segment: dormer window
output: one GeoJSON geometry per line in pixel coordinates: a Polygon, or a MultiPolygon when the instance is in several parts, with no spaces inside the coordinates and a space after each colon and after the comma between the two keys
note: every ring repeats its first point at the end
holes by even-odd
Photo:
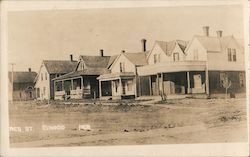
{"type": "Polygon", "coordinates": [[[236,49],[228,48],[228,61],[231,62],[236,62],[236,49]]]}
{"type": "Polygon", "coordinates": [[[86,68],[85,65],[86,64],[82,61],[80,61],[79,65],[78,70],[82,70],[86,68]]]}

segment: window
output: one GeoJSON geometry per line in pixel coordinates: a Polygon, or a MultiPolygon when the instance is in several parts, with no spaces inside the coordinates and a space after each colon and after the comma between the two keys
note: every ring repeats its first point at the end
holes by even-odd
{"type": "Polygon", "coordinates": [[[45,73],[45,80],[47,80],[47,73],[45,73]]]}
{"type": "Polygon", "coordinates": [[[56,74],[56,77],[59,77],[60,75],[61,74],[56,74]]]}
{"type": "Polygon", "coordinates": [[[174,53],[173,56],[174,61],[179,61],[179,53],[174,53]]]}
{"type": "Polygon", "coordinates": [[[154,54],[154,63],[159,63],[160,61],[160,54],[154,54]]]}
{"type": "Polygon", "coordinates": [[[120,62],[120,72],[125,72],[125,66],[124,62],[120,62]]]}
{"type": "Polygon", "coordinates": [[[232,56],[231,49],[228,49],[228,61],[232,61],[232,56]]]}
{"type": "Polygon", "coordinates": [[[233,61],[236,62],[236,49],[232,49],[233,61]]]}
{"type": "Polygon", "coordinates": [[[41,81],[43,81],[43,73],[41,73],[41,81]]]}
{"type": "Polygon", "coordinates": [[[244,87],[244,73],[239,73],[239,85],[240,87],[244,87]]]}
{"type": "Polygon", "coordinates": [[[198,50],[196,49],[194,49],[194,60],[198,60],[198,50]]]}
{"type": "Polygon", "coordinates": [[[236,49],[228,48],[228,61],[231,62],[236,62],[236,49]]]}
{"type": "Polygon", "coordinates": [[[128,91],[132,91],[133,80],[132,82],[132,80],[128,80],[127,83],[127,89],[128,91]]]}

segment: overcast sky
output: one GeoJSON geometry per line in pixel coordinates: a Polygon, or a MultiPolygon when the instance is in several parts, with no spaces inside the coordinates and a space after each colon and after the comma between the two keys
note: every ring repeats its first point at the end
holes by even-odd
{"type": "Polygon", "coordinates": [[[223,35],[234,35],[236,38],[243,39],[243,25],[242,6],[233,6],[180,7],[139,8],[99,9],[64,10],[50,11],[28,11],[10,12],[8,16],[8,47],[9,63],[16,63],[14,70],[22,71],[27,70],[30,66],[33,70],[38,71],[42,60],[56,60],[60,59],[65,60],[69,59],[69,54],[73,54],[76,60],[79,54],[86,55],[99,55],[99,49],[104,49],[104,55],[110,55],[119,54],[123,49],[129,52],[137,52],[141,51],[141,38],[147,39],[147,49],[151,49],[155,40],[161,40],[168,41],[178,39],[187,40],[191,40],[194,34],[203,34],[202,30],[202,26],[206,25],[210,26],[210,32],[211,36],[216,36],[215,30],[223,30],[223,35]]]}

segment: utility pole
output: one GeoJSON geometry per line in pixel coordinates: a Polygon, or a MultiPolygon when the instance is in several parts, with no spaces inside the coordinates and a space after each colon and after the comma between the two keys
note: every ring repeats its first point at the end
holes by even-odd
{"type": "Polygon", "coordinates": [[[12,95],[10,96],[12,96],[11,100],[11,104],[13,104],[13,100],[14,86],[14,81],[13,83],[14,78],[13,80],[14,75],[13,72],[14,74],[13,70],[14,72],[14,67],[15,63],[10,63],[11,67],[11,76],[12,90],[12,95]]]}

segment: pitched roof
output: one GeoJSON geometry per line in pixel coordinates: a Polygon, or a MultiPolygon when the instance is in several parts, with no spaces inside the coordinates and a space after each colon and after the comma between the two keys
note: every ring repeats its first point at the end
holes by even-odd
{"type": "Polygon", "coordinates": [[[130,53],[125,53],[127,52],[123,53],[126,58],[132,62],[135,66],[139,66],[146,65],[148,64],[146,58],[146,52],[130,53]]]}
{"type": "Polygon", "coordinates": [[[85,75],[90,76],[101,75],[105,74],[110,73],[110,72],[111,71],[106,68],[89,68],[81,70],[77,71],[74,71],[67,74],[61,76],[54,79],[52,80],[58,80],[70,78],[80,76],[87,76],[85,75]]]}
{"type": "MultiPolygon", "coordinates": [[[[16,83],[33,83],[37,74],[36,72],[13,72],[13,82],[16,83]]],[[[8,76],[10,81],[12,80],[12,72],[8,72],[8,76]]]]}
{"type": "MultiPolygon", "coordinates": [[[[200,42],[207,51],[220,52],[224,49],[228,48],[228,45],[231,40],[235,40],[237,43],[238,45],[238,43],[233,36],[226,36],[218,37],[204,36],[200,36],[196,35],[195,37],[199,42],[200,40],[200,42]]],[[[239,44],[240,48],[242,47],[239,44]]]]}
{"type": "Polygon", "coordinates": [[[174,47],[175,49],[176,44],[178,44],[178,45],[181,49],[183,52],[184,53],[186,46],[187,48],[188,41],[178,40],[174,40],[172,41],[167,42],[165,41],[155,41],[165,53],[169,56],[173,53],[174,47]]]}
{"type": "MultiPolygon", "coordinates": [[[[111,58],[110,56],[89,56],[81,55],[80,58],[81,61],[82,59],[87,67],[98,68],[106,68],[109,64],[113,64],[110,62],[111,58]]],[[[113,56],[112,59],[113,61],[113,56]]]]}
{"type": "Polygon", "coordinates": [[[49,74],[64,74],[74,71],[76,67],[78,62],[77,61],[61,60],[44,60],[43,62],[45,66],[48,71],[49,74]]]}

